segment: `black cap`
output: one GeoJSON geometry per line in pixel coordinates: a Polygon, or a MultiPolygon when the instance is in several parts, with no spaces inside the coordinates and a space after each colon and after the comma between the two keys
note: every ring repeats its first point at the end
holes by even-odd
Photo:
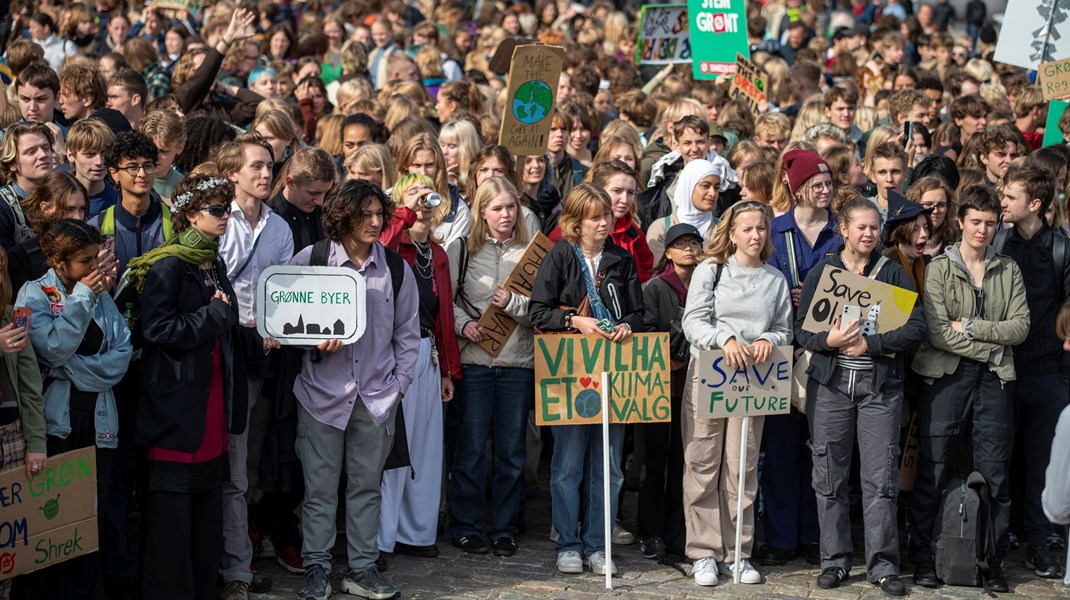
{"type": "Polygon", "coordinates": [[[886,223],[886,228],[890,231],[891,228],[900,223],[912,221],[918,216],[922,214],[932,215],[933,209],[931,208],[927,209],[918,204],[907,199],[896,191],[888,189],[888,204],[889,208],[886,223]]]}
{"type": "Polygon", "coordinates": [[[684,223],[680,223],[670,227],[666,234],[664,244],[666,248],[670,247],[677,239],[688,236],[692,236],[702,242],[703,239],[697,228],[692,225],[684,223]]]}

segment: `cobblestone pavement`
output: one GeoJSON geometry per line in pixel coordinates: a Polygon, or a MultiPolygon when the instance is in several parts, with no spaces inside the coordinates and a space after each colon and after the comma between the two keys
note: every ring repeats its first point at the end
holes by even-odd
{"type": "MultiPolygon", "coordinates": [[[[469,555],[452,546],[446,534],[437,540],[442,555],[434,559],[392,556],[385,577],[402,592],[402,598],[421,599],[525,600],[534,599],[590,600],[609,598],[625,598],[641,600],[711,598],[811,598],[823,600],[842,600],[885,597],[878,587],[865,581],[864,573],[857,565],[843,587],[836,590],[820,590],[815,582],[819,570],[799,559],[782,567],[757,567],[765,577],[763,585],[735,585],[725,576],[717,588],[699,588],[691,578],[672,568],[641,558],[638,544],[613,549],[619,573],[613,580],[614,590],[605,590],[604,577],[587,572],[582,575],[564,575],[556,572],[554,547],[545,534],[549,529],[549,496],[544,486],[528,498],[526,509],[528,532],[520,538],[520,550],[511,558],[502,558],[491,555],[469,555]]],[[[1001,594],[1001,598],[1070,598],[1070,587],[1065,587],[1061,580],[1041,580],[1025,569],[1024,549],[1010,554],[1004,569],[1014,594],[1001,594]]],[[[251,596],[255,600],[294,600],[302,577],[285,572],[271,559],[260,559],[254,563],[259,573],[275,580],[271,593],[251,596]]],[[[945,588],[930,590],[911,585],[907,575],[908,590],[913,598],[955,598],[984,599],[984,591],[978,588],[945,588]]],[[[344,530],[334,551],[336,577],[340,576],[345,563],[344,530]]],[[[635,515],[635,493],[626,493],[625,515],[635,515]]],[[[856,525],[855,549],[862,549],[861,528],[856,525]]],[[[865,564],[859,554],[855,565],[865,564]]],[[[335,598],[351,597],[336,592],[335,598]]]]}

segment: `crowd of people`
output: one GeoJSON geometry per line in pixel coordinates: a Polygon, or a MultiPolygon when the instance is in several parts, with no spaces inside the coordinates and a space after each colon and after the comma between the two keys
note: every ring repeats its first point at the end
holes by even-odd
{"type": "Polygon", "coordinates": [[[1019,544],[1036,577],[1060,578],[1067,503],[1046,494],[1053,437],[1070,398],[1061,305],[1070,298],[1068,182],[1070,115],[1052,121],[1034,73],[993,61],[996,28],[980,0],[970,1],[962,22],[947,1],[770,0],[745,2],[747,39],[769,96],[756,110],[727,94],[728,79],[695,80],[691,64],[644,65],[635,2],[408,2],[404,0],[208,3],[194,11],[109,0],[55,3],[15,0],[0,23],[0,128],[0,351],[0,466],[35,477],[59,453],[95,446],[100,550],[0,583],[0,598],[241,600],[272,586],[254,571],[254,557],[270,557],[303,579],[297,598],[326,600],[335,590],[369,599],[400,595],[383,574],[394,553],[433,558],[443,537],[466,553],[512,557],[527,534],[524,503],[548,465],[556,569],[565,574],[617,572],[605,545],[638,543],[644,559],[688,562],[695,584],[714,587],[724,576],[759,585],[759,568],[801,560],[821,568],[815,585],[832,590],[852,574],[852,529],[864,532],[864,578],[890,595],[905,595],[904,563],[918,587],[942,586],[934,555],[944,490],[964,464],[986,480],[995,542],[982,574],[988,590],[1008,592],[1003,562],[1019,544]],[[620,344],[643,332],[668,332],[671,363],[671,421],[610,428],[607,448],[598,425],[534,426],[534,335],[589,334],[620,344]],[[285,345],[257,331],[256,287],[265,268],[287,264],[352,269],[367,283],[366,331],[352,344],[285,345]],[[790,345],[808,364],[790,414],[748,418],[701,418],[700,352],[722,349],[730,369],[768,361],[775,347],[790,345]],[[521,42],[565,47],[545,153],[519,156],[498,143],[511,50],[521,42]],[[879,331],[863,315],[816,334],[803,324],[828,269],[847,271],[919,294],[903,326],[879,331]],[[553,240],[528,298],[503,286],[538,232],[553,240]],[[487,352],[480,317],[490,309],[516,325],[497,353],[487,352]],[[340,516],[345,530],[345,573],[331,576],[340,516]],[[637,511],[623,510],[625,491],[638,491],[637,511]]]}

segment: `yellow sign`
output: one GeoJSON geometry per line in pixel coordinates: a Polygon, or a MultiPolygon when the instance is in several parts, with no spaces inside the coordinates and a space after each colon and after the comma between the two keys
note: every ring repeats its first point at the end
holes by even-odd
{"type": "Polygon", "coordinates": [[[514,50],[508,76],[507,94],[499,136],[499,143],[518,156],[542,155],[546,153],[555,105],[556,92],[563,63],[564,50],[560,47],[530,44],[517,46],[514,50]]]}
{"type": "Polygon", "coordinates": [[[803,327],[807,332],[818,333],[830,331],[836,318],[841,316],[845,306],[859,306],[863,333],[881,333],[895,330],[906,323],[917,300],[917,293],[837,268],[825,266],[813,299],[809,307],[803,327]]]}

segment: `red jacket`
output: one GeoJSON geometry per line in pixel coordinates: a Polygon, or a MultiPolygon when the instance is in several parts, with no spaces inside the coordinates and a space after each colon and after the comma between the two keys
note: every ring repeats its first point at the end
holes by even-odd
{"type": "MultiPolygon", "coordinates": [[[[654,263],[654,258],[643,233],[633,224],[631,212],[616,220],[611,236],[615,244],[630,253],[636,262],[640,283],[644,283],[652,277],[652,271],[654,263]]],[[[561,239],[560,227],[555,227],[548,236],[555,243],[561,239]]]]}
{"type": "MultiPolygon", "coordinates": [[[[442,376],[449,376],[456,381],[462,379],[462,367],[459,349],[456,337],[452,299],[453,295],[447,254],[439,244],[432,243],[434,278],[433,282],[436,293],[440,299],[433,334],[439,357],[439,366],[442,376]]],[[[417,214],[407,207],[402,206],[395,209],[390,222],[380,235],[380,241],[389,249],[399,253],[411,267],[416,257],[416,250],[408,235],[408,229],[416,222],[417,214]]]]}

